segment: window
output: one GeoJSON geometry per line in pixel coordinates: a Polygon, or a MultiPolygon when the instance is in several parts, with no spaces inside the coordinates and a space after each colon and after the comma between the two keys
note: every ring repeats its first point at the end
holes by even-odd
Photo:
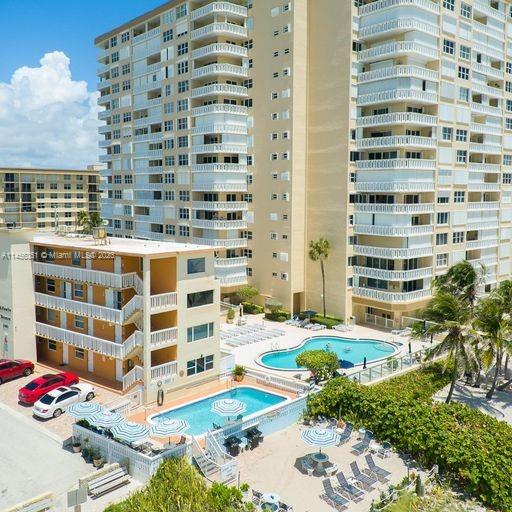
{"type": "Polygon", "coordinates": [[[197,359],[191,360],[187,362],[187,376],[192,376],[201,373],[205,371],[212,370],[214,366],[214,355],[210,355],[205,357],[201,357],[197,359]]]}
{"type": "Polygon", "coordinates": [[[189,103],[188,99],[181,99],[183,100],[178,100],[177,106],[177,110],[178,112],[187,111],[189,108],[189,103]]]}
{"type": "Polygon", "coordinates": [[[452,128],[446,127],[442,127],[442,140],[447,141],[451,141],[452,139],[452,128]]]}
{"type": "Polygon", "coordinates": [[[55,280],[53,279],[47,279],[46,284],[46,288],[47,292],[54,293],[55,293],[55,280]]]}
{"type": "Polygon", "coordinates": [[[451,11],[455,11],[455,0],[443,0],[443,7],[451,11]]]}
{"type": "Polygon", "coordinates": [[[443,52],[452,55],[454,55],[455,51],[455,44],[453,41],[446,39],[444,39],[443,44],[443,52]]]}
{"type": "Polygon", "coordinates": [[[178,93],[183,93],[188,91],[189,89],[189,81],[187,80],[183,81],[178,82],[178,93]]]}
{"type": "Polygon", "coordinates": [[[182,61],[177,64],[177,71],[178,75],[184,74],[188,72],[188,61],[182,61]]]}
{"type": "Polygon", "coordinates": [[[471,6],[465,3],[461,3],[461,15],[464,17],[471,19],[472,17],[472,10],[471,6]]]}
{"type": "Polygon", "coordinates": [[[508,74],[512,74],[512,62],[506,62],[506,66],[505,67],[506,71],[508,74]]]}
{"type": "Polygon", "coordinates": [[[183,237],[189,237],[190,235],[190,231],[189,226],[185,226],[181,225],[179,227],[179,235],[183,237]]]}
{"type": "Polygon", "coordinates": [[[512,174],[510,173],[504,173],[502,177],[502,180],[503,184],[511,184],[512,182],[512,174]]]}
{"type": "Polygon", "coordinates": [[[512,165],[512,155],[503,155],[503,165],[507,165],[508,166],[512,165]]]}
{"type": "Polygon", "coordinates": [[[449,216],[449,212],[441,212],[437,213],[437,224],[439,225],[443,225],[448,224],[449,216]]]}
{"type": "Polygon", "coordinates": [[[464,232],[460,231],[456,231],[458,232],[454,232],[453,235],[452,239],[454,244],[464,243],[464,232]]]}
{"type": "Polygon", "coordinates": [[[187,4],[185,3],[181,5],[177,7],[176,8],[176,19],[179,19],[187,15],[187,4]]]}
{"type": "Polygon", "coordinates": [[[82,284],[74,284],[73,287],[73,293],[74,297],[83,298],[84,296],[84,285],[82,284]]]}
{"type": "Polygon", "coordinates": [[[437,234],[436,235],[436,245],[446,245],[448,240],[448,236],[447,233],[439,233],[437,234]]]}
{"type": "Polygon", "coordinates": [[[55,341],[49,340],[48,341],[48,350],[51,351],[57,351],[57,343],[55,341]]]}
{"type": "Polygon", "coordinates": [[[467,60],[469,60],[471,55],[471,51],[469,47],[462,45],[460,47],[460,58],[467,60]]]}
{"type": "Polygon", "coordinates": [[[188,53],[188,43],[186,42],[187,43],[182,43],[178,45],[178,49],[177,52],[178,56],[180,56],[188,53]]]}
{"type": "Polygon", "coordinates": [[[75,328],[84,329],[85,323],[84,317],[75,315],[74,318],[74,326],[75,328]]]}
{"type": "Polygon", "coordinates": [[[172,40],[173,38],[173,29],[169,29],[163,32],[163,42],[168,42],[172,40]]]}
{"type": "Polygon", "coordinates": [[[213,337],[214,333],[214,323],[213,322],[209,323],[203,324],[192,327],[187,328],[187,342],[192,342],[197,341],[208,338],[213,337]]]}
{"type": "Polygon", "coordinates": [[[193,308],[211,304],[213,304],[213,290],[209,290],[205,291],[197,292],[187,294],[187,308],[193,308]]]}
{"type": "Polygon", "coordinates": [[[461,87],[459,89],[459,100],[466,102],[469,102],[469,88],[461,87]]]}
{"type": "Polygon", "coordinates": [[[467,151],[465,150],[457,150],[456,153],[456,162],[459,163],[466,163],[467,161],[467,151]]]}
{"type": "Polygon", "coordinates": [[[459,129],[457,129],[456,132],[456,141],[461,142],[467,142],[467,134],[468,134],[467,130],[459,129]]]}
{"type": "Polygon", "coordinates": [[[461,203],[465,202],[465,192],[463,191],[455,191],[454,194],[454,203],[461,203]]]}
{"type": "Polygon", "coordinates": [[[206,258],[202,257],[200,258],[196,258],[188,259],[187,262],[187,273],[190,274],[202,273],[205,272],[205,259],[206,258]]]}
{"type": "Polygon", "coordinates": [[[443,253],[441,254],[437,254],[436,259],[436,265],[439,266],[447,266],[448,264],[448,255],[447,253],[443,253]]]}
{"type": "Polygon", "coordinates": [[[74,353],[75,359],[77,359],[84,360],[85,356],[85,352],[84,349],[79,348],[75,348],[75,352],[74,353]]]}
{"type": "Polygon", "coordinates": [[[458,77],[465,80],[469,80],[469,70],[468,68],[463,66],[459,66],[458,69],[458,77]]]}
{"type": "Polygon", "coordinates": [[[124,32],[121,36],[121,40],[123,43],[129,41],[130,39],[130,32],[124,32]]]}

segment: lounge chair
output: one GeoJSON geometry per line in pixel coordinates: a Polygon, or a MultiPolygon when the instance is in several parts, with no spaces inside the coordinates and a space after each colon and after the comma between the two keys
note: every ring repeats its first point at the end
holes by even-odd
{"type": "Polygon", "coordinates": [[[341,511],[346,509],[349,501],[339,494],[335,492],[333,488],[329,478],[327,478],[322,481],[325,493],[320,496],[325,501],[338,510],[341,511]]]}
{"type": "Polygon", "coordinates": [[[352,452],[356,454],[357,455],[359,455],[363,453],[368,449],[373,436],[372,436],[371,432],[367,431],[366,431],[362,441],[356,444],[352,447],[352,452]]]}
{"type": "Polygon", "coordinates": [[[369,468],[370,472],[374,474],[380,482],[384,483],[388,481],[391,474],[390,472],[376,465],[374,459],[370,453],[365,455],[365,459],[369,468]]]}
{"type": "Polygon", "coordinates": [[[347,442],[350,438],[353,432],[353,425],[347,422],[343,431],[339,436],[338,445],[339,446],[347,442]]]}
{"type": "Polygon", "coordinates": [[[314,468],[307,458],[303,458],[301,461],[301,466],[304,472],[305,472],[309,475],[307,476],[313,476],[314,470],[314,468]]]}
{"type": "Polygon", "coordinates": [[[252,501],[255,505],[259,505],[262,499],[262,493],[258,491],[252,490],[252,501]]]}
{"type": "Polygon", "coordinates": [[[361,483],[362,487],[367,490],[373,490],[373,486],[379,481],[374,477],[373,477],[361,472],[358,466],[357,461],[353,461],[350,465],[354,477],[357,481],[361,483]]]}
{"type": "Polygon", "coordinates": [[[336,487],[335,491],[345,493],[352,501],[357,502],[361,501],[364,498],[365,492],[349,482],[348,481],[342,471],[340,471],[336,474],[336,478],[339,484],[339,487],[336,487]]]}
{"type": "Polygon", "coordinates": [[[312,327],[311,325],[310,330],[317,331],[325,329],[325,328],[326,327],[321,324],[312,324],[312,327]]]}
{"type": "Polygon", "coordinates": [[[388,442],[384,442],[381,447],[377,451],[377,456],[381,458],[387,458],[389,455],[391,451],[392,447],[390,443],[388,442]]]}
{"type": "Polygon", "coordinates": [[[293,512],[293,508],[290,506],[282,502],[279,502],[279,512],[293,512]]]}

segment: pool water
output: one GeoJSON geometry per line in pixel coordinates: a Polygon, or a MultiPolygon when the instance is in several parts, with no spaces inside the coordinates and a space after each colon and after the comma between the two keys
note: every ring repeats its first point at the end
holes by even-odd
{"type": "Polygon", "coordinates": [[[243,414],[244,418],[287,400],[287,398],[283,396],[271,393],[255,388],[247,386],[239,386],[231,390],[219,393],[152,416],[149,419],[155,423],[162,419],[180,419],[188,421],[191,428],[184,433],[198,436],[203,434],[213,427],[213,423],[224,426],[229,418],[218,415],[210,410],[214,401],[225,399],[236,399],[246,404],[246,410],[243,414]]]}
{"type": "Polygon", "coordinates": [[[349,368],[358,365],[363,364],[365,356],[367,359],[367,363],[391,356],[395,353],[396,349],[390,344],[382,341],[365,339],[352,339],[329,336],[319,336],[307,339],[299,346],[293,349],[273,351],[262,355],[259,361],[262,365],[272,369],[289,370],[297,370],[302,369],[296,363],[296,357],[303,352],[310,350],[329,350],[335,353],[340,361],[341,368],[349,368]]]}

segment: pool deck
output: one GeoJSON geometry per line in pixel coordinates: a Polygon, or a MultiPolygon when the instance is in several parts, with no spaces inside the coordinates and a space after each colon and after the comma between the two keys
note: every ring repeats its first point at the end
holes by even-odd
{"type": "MultiPolygon", "coordinates": [[[[286,334],[268,340],[260,341],[235,348],[222,344],[222,348],[230,351],[235,357],[236,364],[238,364],[282,377],[292,378],[298,374],[307,374],[298,370],[287,371],[272,369],[259,365],[256,361],[262,353],[273,350],[286,349],[297,347],[306,339],[311,337],[322,336],[338,337],[348,339],[366,339],[397,343],[401,344],[396,355],[405,355],[408,351],[409,337],[393,335],[390,331],[380,329],[364,325],[355,325],[352,331],[342,332],[331,329],[325,329],[313,331],[283,323],[272,322],[264,319],[262,315],[247,315],[247,324],[263,324],[270,329],[282,329],[286,334]]],[[[411,339],[411,346],[413,351],[430,346],[430,344],[411,339]]],[[[357,366],[352,369],[345,370],[347,376],[360,370],[362,366],[357,366]]],[[[232,329],[233,325],[222,325],[223,329],[232,329]]]]}

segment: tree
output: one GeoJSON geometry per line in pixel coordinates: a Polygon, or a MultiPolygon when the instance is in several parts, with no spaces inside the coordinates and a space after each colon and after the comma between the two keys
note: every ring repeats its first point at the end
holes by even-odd
{"type": "Polygon", "coordinates": [[[471,322],[473,316],[472,309],[468,307],[466,300],[459,294],[454,294],[442,289],[437,289],[434,295],[423,312],[423,318],[431,322],[426,329],[427,334],[444,334],[444,339],[429,352],[427,359],[431,359],[447,352],[448,356],[445,368],[452,364],[451,385],[446,400],[446,404],[451,401],[455,385],[461,371],[476,368],[476,359],[474,355],[473,342],[475,337],[471,322]]]}
{"type": "Polygon", "coordinates": [[[322,289],[323,309],[323,313],[324,319],[326,316],[326,301],[325,278],[325,272],[324,263],[327,259],[329,255],[330,251],[330,244],[328,240],[322,237],[317,240],[310,241],[309,246],[309,257],[313,262],[319,261],[320,263],[322,279],[322,289]]]}
{"type": "Polygon", "coordinates": [[[324,380],[332,377],[335,372],[339,367],[339,363],[337,355],[333,352],[325,350],[309,350],[311,351],[306,351],[300,354],[296,357],[296,362],[298,366],[305,368],[312,372],[315,376],[321,380],[324,380]]]}
{"type": "Polygon", "coordinates": [[[259,295],[259,290],[255,287],[250,285],[246,285],[237,290],[236,294],[241,301],[244,302],[249,301],[256,296],[259,295]]]}
{"type": "Polygon", "coordinates": [[[101,226],[103,222],[100,215],[96,212],[90,213],[84,210],[78,212],[77,217],[77,222],[78,226],[81,226],[84,233],[88,234],[92,233],[93,228],[101,226]]]}

